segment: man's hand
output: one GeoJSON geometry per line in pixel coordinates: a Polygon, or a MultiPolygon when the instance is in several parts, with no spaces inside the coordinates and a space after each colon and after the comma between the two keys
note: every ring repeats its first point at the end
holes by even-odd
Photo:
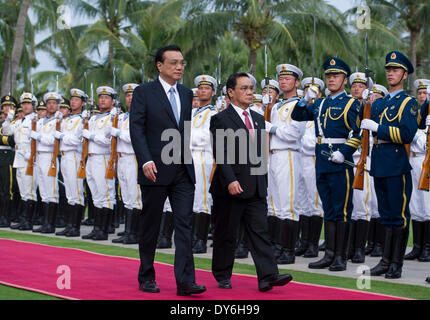
{"type": "Polygon", "coordinates": [[[307,103],[308,102],[316,98],[317,98],[318,94],[318,93],[317,91],[316,93],[312,87],[309,87],[305,95],[304,99],[307,103]]]}
{"type": "Polygon", "coordinates": [[[156,175],[158,172],[154,162],[152,161],[143,166],[143,172],[146,178],[150,180],[155,183],[156,181],[156,175]]]}
{"type": "Polygon", "coordinates": [[[31,131],[30,136],[32,139],[37,140],[39,141],[40,135],[39,133],[35,131],[31,131]]]}
{"type": "Polygon", "coordinates": [[[377,132],[378,130],[379,124],[374,121],[370,119],[363,119],[360,127],[361,129],[365,129],[369,130],[373,132],[377,132]]]}
{"type": "Polygon", "coordinates": [[[332,155],[330,159],[333,162],[337,164],[342,164],[345,160],[345,158],[343,154],[339,151],[335,151],[332,155]]]}
{"type": "Polygon", "coordinates": [[[243,191],[243,189],[241,187],[239,182],[237,181],[232,181],[228,186],[228,190],[230,194],[234,196],[242,193],[243,191]]]}
{"type": "Polygon", "coordinates": [[[55,131],[54,134],[55,139],[61,140],[63,137],[64,135],[65,134],[59,131],[55,131]]]}
{"type": "Polygon", "coordinates": [[[369,98],[372,102],[373,96],[373,92],[368,90],[369,89],[365,89],[362,94],[362,97],[363,101],[366,101],[368,97],[369,97],[369,98]]]}

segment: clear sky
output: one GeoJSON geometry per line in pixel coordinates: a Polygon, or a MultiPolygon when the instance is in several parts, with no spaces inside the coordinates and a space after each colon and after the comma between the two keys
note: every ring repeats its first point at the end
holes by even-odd
{"type": "MultiPolygon", "coordinates": [[[[41,52],[37,52],[36,57],[40,64],[37,68],[31,72],[34,73],[41,71],[51,70],[55,70],[56,68],[55,64],[48,54],[41,52]]],[[[356,6],[359,0],[325,0],[336,7],[342,12],[347,10],[354,6],[356,6]]],[[[48,34],[40,34],[36,36],[36,43],[44,39],[48,34]]],[[[85,23],[81,18],[79,24],[85,23]]],[[[96,57],[93,58],[97,59],[96,57]]],[[[31,18],[31,12],[30,15],[31,18]]],[[[107,45],[106,48],[107,51],[107,45]]]]}

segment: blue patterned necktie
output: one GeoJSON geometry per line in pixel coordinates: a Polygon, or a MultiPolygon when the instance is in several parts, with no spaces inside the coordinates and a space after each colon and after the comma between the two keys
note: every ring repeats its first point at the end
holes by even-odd
{"type": "Polygon", "coordinates": [[[169,89],[170,96],[169,98],[173,113],[175,117],[176,121],[179,127],[179,118],[177,105],[174,93],[175,93],[175,91],[174,87],[171,87],[170,91],[169,89]]]}

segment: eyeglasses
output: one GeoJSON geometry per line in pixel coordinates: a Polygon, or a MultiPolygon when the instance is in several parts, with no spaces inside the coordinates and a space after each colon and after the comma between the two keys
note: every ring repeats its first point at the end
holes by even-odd
{"type": "Polygon", "coordinates": [[[173,67],[178,65],[182,67],[186,67],[187,63],[188,62],[184,60],[180,61],[176,60],[171,60],[173,61],[169,61],[165,63],[168,64],[168,65],[173,67]]]}

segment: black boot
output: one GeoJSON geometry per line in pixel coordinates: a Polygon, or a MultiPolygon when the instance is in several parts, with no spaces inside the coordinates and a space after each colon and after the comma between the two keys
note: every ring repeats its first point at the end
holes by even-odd
{"type": "Polygon", "coordinates": [[[209,230],[211,215],[206,213],[200,213],[200,216],[198,220],[199,222],[196,234],[197,236],[197,240],[193,248],[193,253],[198,254],[206,253],[207,251],[207,241],[209,230]]]}
{"type": "Polygon", "coordinates": [[[352,259],[355,253],[356,233],[357,220],[352,220],[350,226],[349,236],[347,240],[347,260],[352,259]]]}
{"type": "Polygon", "coordinates": [[[13,211],[10,220],[11,223],[19,223],[20,221],[20,217],[22,204],[24,200],[19,196],[19,198],[18,199],[14,199],[13,204],[13,206],[12,206],[14,210],[13,211]]]}
{"type": "Polygon", "coordinates": [[[423,222],[424,226],[423,237],[423,248],[421,253],[418,259],[421,262],[430,262],[430,220],[428,220],[423,222]]]}
{"type": "Polygon", "coordinates": [[[165,212],[164,221],[162,225],[162,229],[161,231],[159,240],[157,244],[157,248],[160,249],[172,248],[172,236],[174,227],[173,224],[173,213],[171,212],[165,212]]]}
{"type": "Polygon", "coordinates": [[[384,245],[386,228],[383,227],[380,222],[380,218],[376,218],[378,219],[375,219],[375,243],[373,251],[370,254],[371,257],[382,257],[384,249],[384,245]]]}
{"type": "Polygon", "coordinates": [[[391,263],[392,255],[392,250],[393,230],[390,228],[384,228],[385,230],[385,235],[383,253],[382,258],[378,264],[373,268],[370,271],[370,275],[373,276],[379,276],[386,273],[388,270],[391,263]]]}
{"type": "Polygon", "coordinates": [[[93,240],[100,241],[107,240],[108,238],[109,229],[111,226],[113,216],[114,212],[112,209],[106,208],[102,208],[101,211],[99,222],[99,228],[96,232],[93,238],[93,240]]]}
{"type": "Polygon", "coordinates": [[[141,211],[140,209],[133,209],[130,215],[127,219],[127,221],[130,220],[129,226],[125,237],[123,243],[126,244],[137,244],[138,242],[138,230],[139,222],[141,211]]]}
{"type": "Polygon", "coordinates": [[[301,233],[300,244],[295,253],[296,256],[300,256],[304,254],[307,250],[309,246],[310,235],[311,227],[311,217],[302,215],[301,214],[299,219],[301,233]]]}
{"type": "Polygon", "coordinates": [[[24,207],[25,212],[24,213],[24,217],[23,222],[19,228],[19,230],[28,231],[33,229],[33,215],[35,211],[35,207],[37,203],[38,202],[31,200],[29,200],[25,202],[24,207]]]}
{"type": "Polygon", "coordinates": [[[365,255],[368,255],[373,251],[375,243],[375,238],[376,224],[376,220],[375,218],[371,218],[369,225],[368,235],[367,240],[367,244],[365,248],[365,255]]]}
{"type": "Polygon", "coordinates": [[[281,224],[282,220],[275,216],[269,216],[268,218],[269,230],[269,235],[273,250],[275,260],[278,259],[281,254],[282,250],[282,246],[279,242],[279,236],[281,228],[281,224]]]}
{"type": "MultiPolygon", "coordinates": [[[[132,210],[124,207],[125,217],[125,222],[124,231],[120,237],[112,240],[112,243],[124,243],[124,239],[127,237],[129,232],[130,232],[132,220],[131,221],[132,215],[132,210]]],[[[118,234],[119,236],[119,233],[118,234]]]]}
{"type": "Polygon", "coordinates": [[[16,218],[17,223],[10,226],[11,229],[16,230],[20,228],[21,224],[23,224],[25,217],[24,218],[25,212],[25,203],[27,202],[21,199],[18,205],[17,214],[16,218]]]}
{"type": "Polygon", "coordinates": [[[325,251],[326,246],[326,242],[325,240],[327,237],[327,232],[324,224],[324,240],[318,248],[319,251],[325,251]]]}
{"type": "Polygon", "coordinates": [[[385,278],[390,279],[396,279],[401,278],[403,262],[408,240],[409,232],[409,228],[398,227],[393,229],[392,252],[392,258],[391,263],[388,270],[385,275],[385,278]]]}
{"type": "Polygon", "coordinates": [[[101,208],[94,207],[93,210],[94,217],[94,221],[93,225],[94,225],[93,229],[89,234],[82,236],[82,239],[93,239],[96,233],[100,231],[101,221],[102,218],[101,213],[101,208]]]}
{"type": "Polygon", "coordinates": [[[241,222],[239,229],[239,231],[237,239],[237,244],[235,254],[235,258],[238,259],[246,259],[248,256],[249,251],[247,245],[246,247],[245,232],[244,227],[242,223],[241,222]]]}
{"type": "Polygon", "coordinates": [[[280,241],[282,245],[283,249],[281,254],[276,261],[278,265],[279,264],[293,264],[295,261],[295,246],[298,236],[299,230],[299,226],[300,226],[298,221],[290,220],[291,219],[286,219],[282,221],[281,228],[281,237],[280,241]]]}
{"type": "Polygon", "coordinates": [[[312,216],[310,219],[310,227],[309,244],[307,249],[303,256],[303,257],[307,258],[311,258],[318,257],[318,252],[319,252],[318,248],[321,232],[323,222],[323,218],[319,216],[312,216]]]}
{"type": "Polygon", "coordinates": [[[334,259],[335,254],[336,236],[336,221],[325,221],[325,243],[326,241],[325,249],[325,253],[324,257],[320,260],[309,264],[308,267],[311,269],[321,269],[329,267],[332,263],[334,259]]]}
{"type": "Polygon", "coordinates": [[[365,220],[359,219],[361,220],[357,220],[356,228],[355,243],[355,253],[352,259],[352,263],[364,263],[365,261],[365,247],[368,230],[369,226],[369,222],[365,220]]]}
{"type": "Polygon", "coordinates": [[[55,233],[55,223],[58,210],[58,204],[54,202],[49,202],[48,207],[48,219],[47,223],[42,226],[42,228],[41,233],[48,234],[55,233]]]}
{"type": "Polygon", "coordinates": [[[2,198],[1,200],[0,198],[0,228],[9,227],[8,210],[8,205],[9,199],[2,198]]]}
{"type": "Polygon", "coordinates": [[[417,221],[412,219],[413,244],[413,248],[412,251],[405,255],[404,260],[414,260],[420,257],[421,253],[423,249],[424,226],[424,222],[417,221]]]}
{"type": "Polygon", "coordinates": [[[44,202],[41,202],[40,205],[40,210],[42,218],[42,224],[39,228],[33,229],[33,232],[42,232],[43,228],[44,225],[48,223],[49,208],[49,204],[44,202]]]}
{"type": "Polygon", "coordinates": [[[44,219],[42,208],[42,201],[39,199],[38,198],[35,208],[34,221],[33,225],[35,226],[39,226],[43,225],[44,219]]]}
{"type": "Polygon", "coordinates": [[[61,231],[54,233],[58,236],[66,236],[66,235],[71,229],[73,225],[74,217],[74,210],[75,210],[74,206],[73,206],[68,203],[67,202],[64,206],[65,210],[66,208],[65,217],[67,222],[66,223],[66,228],[61,231]]]}
{"type": "MultiPolygon", "coordinates": [[[[89,199],[88,202],[88,217],[82,223],[82,225],[90,226],[94,226],[95,220],[95,213],[97,208],[94,206],[91,199],[89,199]]],[[[89,190],[88,188],[87,190],[89,190]]]]}
{"type": "Polygon", "coordinates": [[[67,232],[65,236],[68,237],[79,237],[80,235],[80,229],[82,218],[83,213],[85,210],[85,206],[82,206],[77,204],[72,207],[72,225],[71,229],[67,232]]]}
{"type": "Polygon", "coordinates": [[[344,221],[336,221],[336,245],[335,256],[333,262],[329,267],[329,271],[345,271],[347,263],[347,243],[348,235],[349,223],[344,221]]]}

